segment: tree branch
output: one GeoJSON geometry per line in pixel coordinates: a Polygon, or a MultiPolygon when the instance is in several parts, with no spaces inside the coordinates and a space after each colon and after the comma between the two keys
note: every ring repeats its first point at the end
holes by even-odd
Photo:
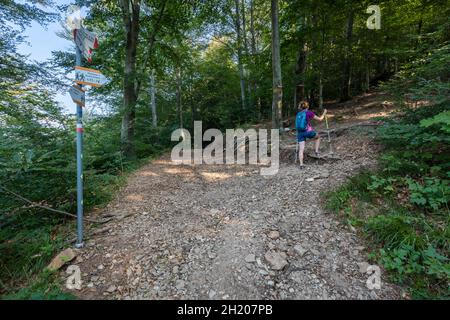
{"type": "MultiPolygon", "coordinates": [[[[77,218],[77,216],[73,214],[63,211],[55,209],[45,206],[38,204],[8,189],[3,186],[0,186],[0,189],[2,189],[6,192],[23,201],[27,203],[32,205],[32,207],[35,207],[47,210],[53,212],[58,213],[69,216],[75,218],[77,218]]],[[[107,221],[94,220],[88,218],[84,218],[84,220],[93,223],[103,223],[107,221]]]]}
{"type": "MultiPolygon", "coordinates": [[[[159,31],[166,6],[167,0],[165,0],[162,4],[156,21],[152,32],[149,38],[149,44],[147,53],[146,53],[144,61],[142,65],[141,73],[142,73],[146,70],[151,53],[153,49],[154,44],[156,41],[156,35],[159,31]]],[[[137,97],[140,90],[142,79],[138,79],[138,82],[136,90],[136,95],[137,97]]]]}

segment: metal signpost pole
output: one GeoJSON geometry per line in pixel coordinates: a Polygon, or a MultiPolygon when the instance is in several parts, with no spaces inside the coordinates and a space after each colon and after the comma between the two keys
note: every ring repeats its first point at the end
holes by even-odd
{"type": "Polygon", "coordinates": [[[79,25],[78,28],[73,28],[74,41],[76,45],[75,83],[79,84],[70,88],[69,92],[77,107],[77,121],[76,125],[77,147],[77,235],[76,248],[81,248],[84,246],[83,239],[83,159],[83,132],[82,109],[85,105],[85,93],[82,88],[83,84],[98,87],[105,83],[106,79],[98,70],[90,69],[81,67],[83,55],[90,62],[92,50],[98,47],[98,40],[95,34],[84,29],[83,25],[79,25]]]}
{"type": "MultiPolygon", "coordinates": [[[[76,104],[77,110],[77,123],[76,127],[77,145],[77,241],[75,246],[78,248],[82,248],[84,244],[83,243],[83,166],[82,162],[83,158],[83,133],[82,110],[82,106],[78,103],[76,104]]],[[[76,46],[76,66],[81,66],[81,58],[82,54],[79,48],[76,46]]],[[[82,87],[82,85],[79,86],[82,87]]]]}

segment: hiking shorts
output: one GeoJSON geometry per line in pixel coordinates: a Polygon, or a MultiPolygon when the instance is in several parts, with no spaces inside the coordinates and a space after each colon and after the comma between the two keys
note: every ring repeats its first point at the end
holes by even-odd
{"type": "Polygon", "coordinates": [[[315,131],[297,131],[297,141],[299,142],[306,141],[306,139],[310,139],[314,138],[317,134],[315,131]]]}

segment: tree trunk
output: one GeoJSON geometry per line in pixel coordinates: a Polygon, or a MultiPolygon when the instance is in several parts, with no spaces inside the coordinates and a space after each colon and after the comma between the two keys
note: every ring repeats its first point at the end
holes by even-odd
{"type": "MultiPolygon", "coordinates": [[[[250,25],[251,45],[250,43],[251,48],[252,66],[253,66],[252,70],[255,70],[256,63],[255,58],[256,60],[256,37],[254,25],[254,0],[250,0],[250,25]]],[[[260,102],[260,98],[256,97],[258,88],[258,85],[256,77],[252,74],[251,75],[251,79],[252,95],[250,96],[251,102],[250,100],[250,105],[252,108],[255,101],[256,101],[260,102]]],[[[258,119],[262,118],[261,117],[260,111],[261,111],[257,105],[258,111],[258,119]]]]}
{"type": "Polygon", "coordinates": [[[417,28],[417,39],[414,44],[414,49],[417,49],[419,46],[421,41],[421,37],[423,22],[423,16],[422,11],[424,9],[423,6],[421,11],[420,16],[419,22],[417,28]]]}
{"type": "Polygon", "coordinates": [[[183,119],[182,100],[182,96],[181,98],[182,90],[182,81],[181,68],[178,68],[177,73],[177,95],[176,93],[177,101],[177,110],[179,118],[179,124],[180,128],[183,128],[183,119]]]}
{"type": "Polygon", "coordinates": [[[194,102],[193,95],[193,88],[192,84],[193,82],[192,78],[192,74],[190,74],[189,79],[189,101],[191,108],[191,125],[192,131],[194,128],[194,123],[196,119],[197,115],[197,109],[196,111],[197,106],[194,102]]]}
{"type": "Polygon", "coordinates": [[[280,128],[280,125],[282,121],[282,81],[281,72],[280,49],[279,29],[278,10],[278,0],[271,0],[271,15],[272,37],[272,60],[273,82],[273,90],[272,113],[272,128],[276,129],[280,128]]]}
{"type": "Polygon", "coordinates": [[[325,18],[322,14],[321,18],[321,22],[322,26],[321,30],[322,40],[320,52],[320,56],[319,77],[319,107],[321,111],[323,108],[323,85],[324,65],[324,60],[325,40],[325,29],[323,25],[325,22],[325,18]]]}
{"type": "Polygon", "coordinates": [[[370,88],[370,64],[368,56],[366,59],[366,72],[365,87],[365,91],[368,92],[369,92],[370,88]]]}
{"type": "MultiPolygon", "coordinates": [[[[153,30],[148,39],[147,50],[144,54],[143,62],[139,64],[140,68],[140,74],[143,74],[147,68],[151,57],[156,40],[156,36],[160,29],[165,11],[167,0],[162,1],[160,9],[157,16],[154,16],[155,22],[153,25],[153,30]]],[[[139,95],[141,83],[142,83],[142,79],[138,79],[136,89],[137,96],[139,95]]]]}
{"type": "Polygon", "coordinates": [[[237,37],[237,58],[239,73],[240,80],[241,98],[242,108],[245,109],[246,107],[245,81],[244,76],[244,70],[242,60],[242,46],[241,29],[240,6],[239,0],[235,0],[235,8],[236,12],[235,23],[235,29],[237,37]]]}
{"type": "MultiPolygon", "coordinates": [[[[307,67],[307,60],[309,48],[307,43],[302,40],[299,45],[294,73],[294,111],[297,107],[299,102],[304,99],[304,83],[305,85],[304,79],[307,67]]],[[[302,27],[306,21],[302,16],[301,23],[302,27]]]]}
{"type": "Polygon", "coordinates": [[[248,55],[249,52],[247,36],[247,30],[246,25],[247,27],[246,14],[246,4],[245,0],[242,0],[241,3],[242,24],[242,39],[243,39],[245,55],[248,55]]]}
{"type": "Polygon", "coordinates": [[[306,62],[308,51],[307,44],[302,44],[298,51],[297,56],[297,61],[294,72],[294,76],[296,80],[294,83],[294,109],[296,108],[299,102],[304,99],[304,79],[307,65],[306,62]]]}
{"type": "Polygon", "coordinates": [[[351,95],[351,60],[352,48],[353,28],[354,14],[352,10],[351,10],[348,17],[347,22],[346,36],[347,46],[346,54],[345,56],[343,70],[343,76],[344,74],[343,81],[341,91],[341,101],[345,101],[350,99],[351,95]]]}
{"type": "Polygon", "coordinates": [[[157,127],[157,118],[156,101],[155,94],[156,90],[155,85],[155,69],[152,69],[152,71],[150,79],[150,89],[151,105],[152,119],[152,123],[153,127],[157,127]]]}
{"type": "Polygon", "coordinates": [[[248,63],[249,51],[250,53],[249,46],[247,36],[247,30],[246,7],[246,0],[242,0],[241,2],[242,24],[242,35],[244,46],[244,58],[245,56],[244,62],[245,60],[244,69],[244,75],[246,83],[247,89],[247,99],[246,104],[247,106],[251,106],[253,105],[252,96],[252,86],[249,79],[250,78],[249,73],[248,63]]]}
{"type": "Polygon", "coordinates": [[[131,158],[135,156],[134,145],[135,106],[136,107],[137,98],[136,59],[137,48],[139,29],[139,23],[140,5],[139,1],[130,2],[129,0],[121,0],[122,11],[125,30],[126,43],[125,56],[124,76],[123,91],[124,95],[123,102],[123,111],[121,133],[121,140],[122,150],[126,158],[131,158]]]}
{"type": "Polygon", "coordinates": [[[255,55],[256,53],[256,39],[254,25],[254,0],[251,0],[250,3],[250,24],[251,42],[251,51],[252,55],[255,55]]]}
{"type": "Polygon", "coordinates": [[[319,83],[319,107],[322,111],[323,107],[323,88],[322,77],[322,73],[320,74],[319,83]]]}
{"type": "Polygon", "coordinates": [[[260,122],[262,118],[262,112],[261,99],[259,96],[257,99],[258,116],[258,121],[260,122]]]}

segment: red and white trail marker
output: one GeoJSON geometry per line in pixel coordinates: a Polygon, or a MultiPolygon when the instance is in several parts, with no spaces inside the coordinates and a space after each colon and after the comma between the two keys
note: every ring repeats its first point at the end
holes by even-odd
{"type": "Polygon", "coordinates": [[[98,39],[95,33],[89,31],[82,26],[81,25],[80,29],[74,29],[73,32],[74,39],[75,43],[80,50],[83,56],[84,56],[90,63],[92,54],[92,50],[98,48],[98,39]]]}

